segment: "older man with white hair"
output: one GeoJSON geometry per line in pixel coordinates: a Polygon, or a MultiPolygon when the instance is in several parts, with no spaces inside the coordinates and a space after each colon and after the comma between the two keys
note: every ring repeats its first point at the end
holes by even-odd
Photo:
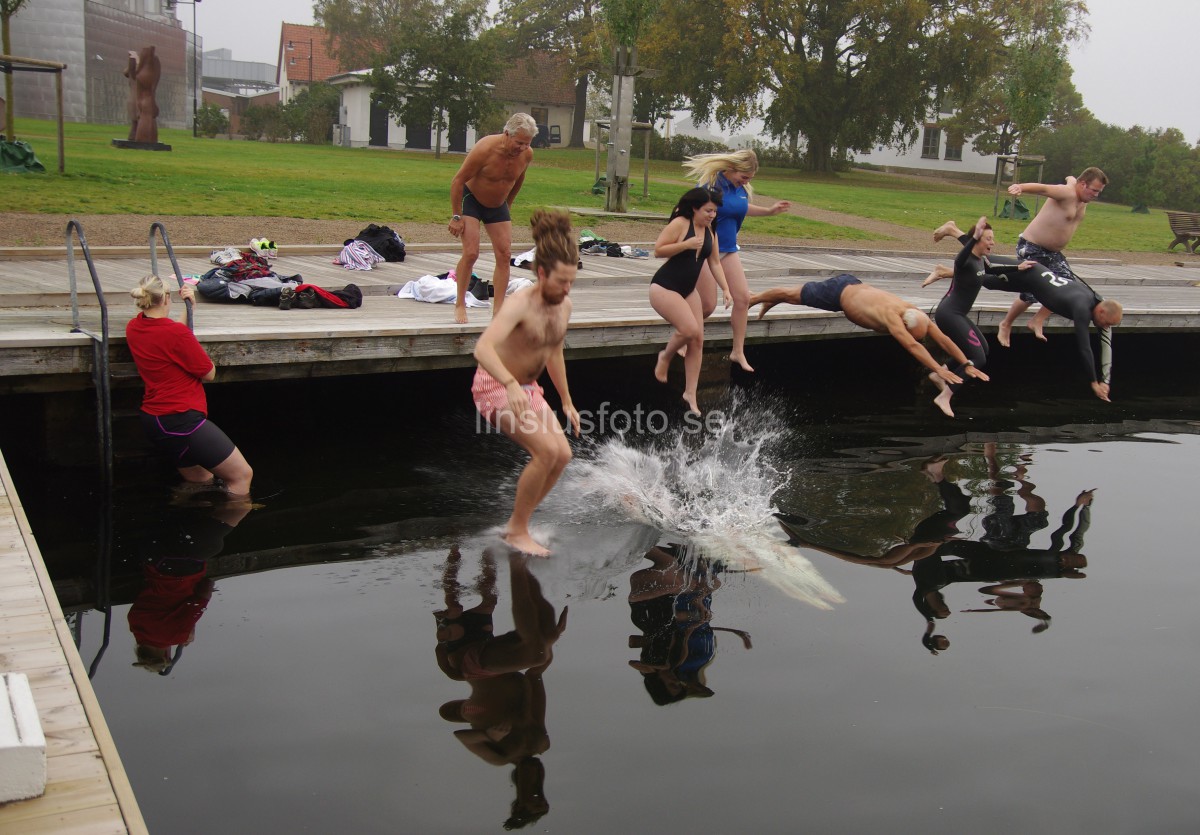
{"type": "Polygon", "coordinates": [[[803,305],[833,312],[843,312],[848,320],[861,327],[892,337],[920,362],[945,382],[955,384],[963,383],[962,378],[934,359],[921,342],[927,335],[950,356],[966,375],[984,381],[989,379],[986,374],[974,366],[957,345],[932,322],[926,314],[915,306],[886,291],[867,284],[851,274],[842,274],[821,281],[805,282],[793,288],[776,288],[752,295],[748,306],[764,305],[757,318],[762,319],[769,309],[779,303],[803,305]]]}
{"type": "Polygon", "coordinates": [[[462,324],[467,322],[465,298],[473,267],[479,255],[481,225],[486,226],[495,257],[493,317],[498,312],[503,302],[509,281],[512,227],[510,209],[522,185],[526,171],[533,157],[531,142],[537,134],[537,125],[529,114],[517,113],[508,120],[502,133],[486,136],[478,140],[464,160],[451,185],[452,216],[447,230],[462,242],[462,253],[456,269],[457,291],[455,306],[455,322],[462,324]]]}

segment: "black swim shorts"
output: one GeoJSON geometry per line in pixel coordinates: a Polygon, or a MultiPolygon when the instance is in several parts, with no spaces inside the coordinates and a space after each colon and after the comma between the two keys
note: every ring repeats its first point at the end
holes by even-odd
{"type": "Polygon", "coordinates": [[[841,294],[847,286],[863,283],[854,276],[849,274],[842,274],[817,282],[808,282],[803,285],[801,291],[801,305],[834,312],[839,312],[843,309],[840,302],[841,294]]]}
{"type": "Polygon", "coordinates": [[[166,457],[178,468],[200,466],[210,470],[224,462],[235,450],[235,445],[222,430],[199,411],[190,410],[186,412],[159,416],[141,412],[140,418],[143,429],[158,453],[166,457]]]}
{"type": "Polygon", "coordinates": [[[500,206],[495,208],[484,206],[470,191],[468,187],[464,184],[463,193],[462,215],[475,218],[485,225],[511,221],[510,207],[507,201],[502,202],[500,206]]]}

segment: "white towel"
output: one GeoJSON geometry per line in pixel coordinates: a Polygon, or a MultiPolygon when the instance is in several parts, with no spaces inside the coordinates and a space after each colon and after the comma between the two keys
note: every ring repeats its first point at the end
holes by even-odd
{"type": "MultiPolygon", "coordinates": [[[[457,287],[455,280],[442,279],[432,275],[426,275],[414,280],[410,281],[401,287],[397,294],[398,298],[431,303],[454,303],[456,299],[457,287]]],[[[491,302],[480,300],[470,293],[466,293],[465,302],[467,307],[491,307],[491,302]]]]}

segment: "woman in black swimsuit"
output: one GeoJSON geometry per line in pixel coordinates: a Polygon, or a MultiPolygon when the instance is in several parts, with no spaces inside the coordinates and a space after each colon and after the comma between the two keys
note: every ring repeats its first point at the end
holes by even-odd
{"type": "Polygon", "coordinates": [[[686,347],[684,400],[689,410],[698,413],[697,390],[703,347],[703,310],[696,286],[703,265],[707,263],[721,290],[725,307],[730,306],[728,285],[721,265],[717,238],[713,223],[722,199],[720,193],[695,187],[684,194],[672,211],[670,220],[655,242],[654,256],[668,259],[653,276],[649,294],[651,305],[674,329],[665,349],[659,353],[654,372],[656,379],[666,384],[671,360],[682,347],[686,347]]]}

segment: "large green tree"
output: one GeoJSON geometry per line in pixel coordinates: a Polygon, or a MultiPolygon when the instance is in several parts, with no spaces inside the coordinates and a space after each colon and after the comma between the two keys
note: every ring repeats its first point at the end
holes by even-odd
{"type": "MultiPolygon", "coordinates": [[[[0,54],[11,55],[10,19],[25,5],[26,0],[0,0],[0,54]]],[[[13,84],[12,72],[4,73],[5,107],[5,119],[6,137],[9,142],[14,141],[15,137],[14,129],[13,84]]]]}
{"type": "Polygon", "coordinates": [[[345,63],[370,66],[375,100],[405,124],[429,124],[436,133],[435,156],[440,157],[442,136],[450,124],[476,125],[494,109],[490,88],[497,75],[497,38],[486,29],[486,0],[318,0],[313,9],[317,20],[328,30],[332,50],[345,63]]]}
{"type": "Polygon", "coordinates": [[[958,85],[961,94],[955,116],[947,122],[947,127],[972,139],[973,149],[982,154],[1009,154],[1018,151],[1023,140],[1049,120],[1063,118],[1064,110],[1073,106],[1070,96],[1075,90],[1070,83],[1071,69],[1066,59],[1067,40],[1081,36],[1085,30],[1074,9],[1066,4],[1044,0],[1017,17],[1010,25],[1007,39],[998,32],[999,44],[991,52],[991,68],[973,84],[958,85]]]}
{"type": "Polygon", "coordinates": [[[670,73],[690,100],[694,117],[730,127],[762,115],[769,133],[780,138],[804,137],[809,167],[828,171],[838,150],[866,150],[878,144],[906,145],[915,139],[942,94],[965,100],[967,93],[999,68],[1008,48],[1023,34],[1039,43],[1049,38],[1067,39],[1078,36],[1086,8],[1081,0],[705,0],[678,0],[657,17],[653,39],[676,46],[659,48],[658,54],[673,62],[670,73]]]}
{"type": "Polygon", "coordinates": [[[598,0],[500,0],[498,22],[502,38],[506,42],[505,57],[511,60],[530,48],[544,50],[565,57],[571,72],[575,91],[574,115],[569,147],[582,147],[589,88],[592,76],[608,66],[597,24],[598,0]]]}

